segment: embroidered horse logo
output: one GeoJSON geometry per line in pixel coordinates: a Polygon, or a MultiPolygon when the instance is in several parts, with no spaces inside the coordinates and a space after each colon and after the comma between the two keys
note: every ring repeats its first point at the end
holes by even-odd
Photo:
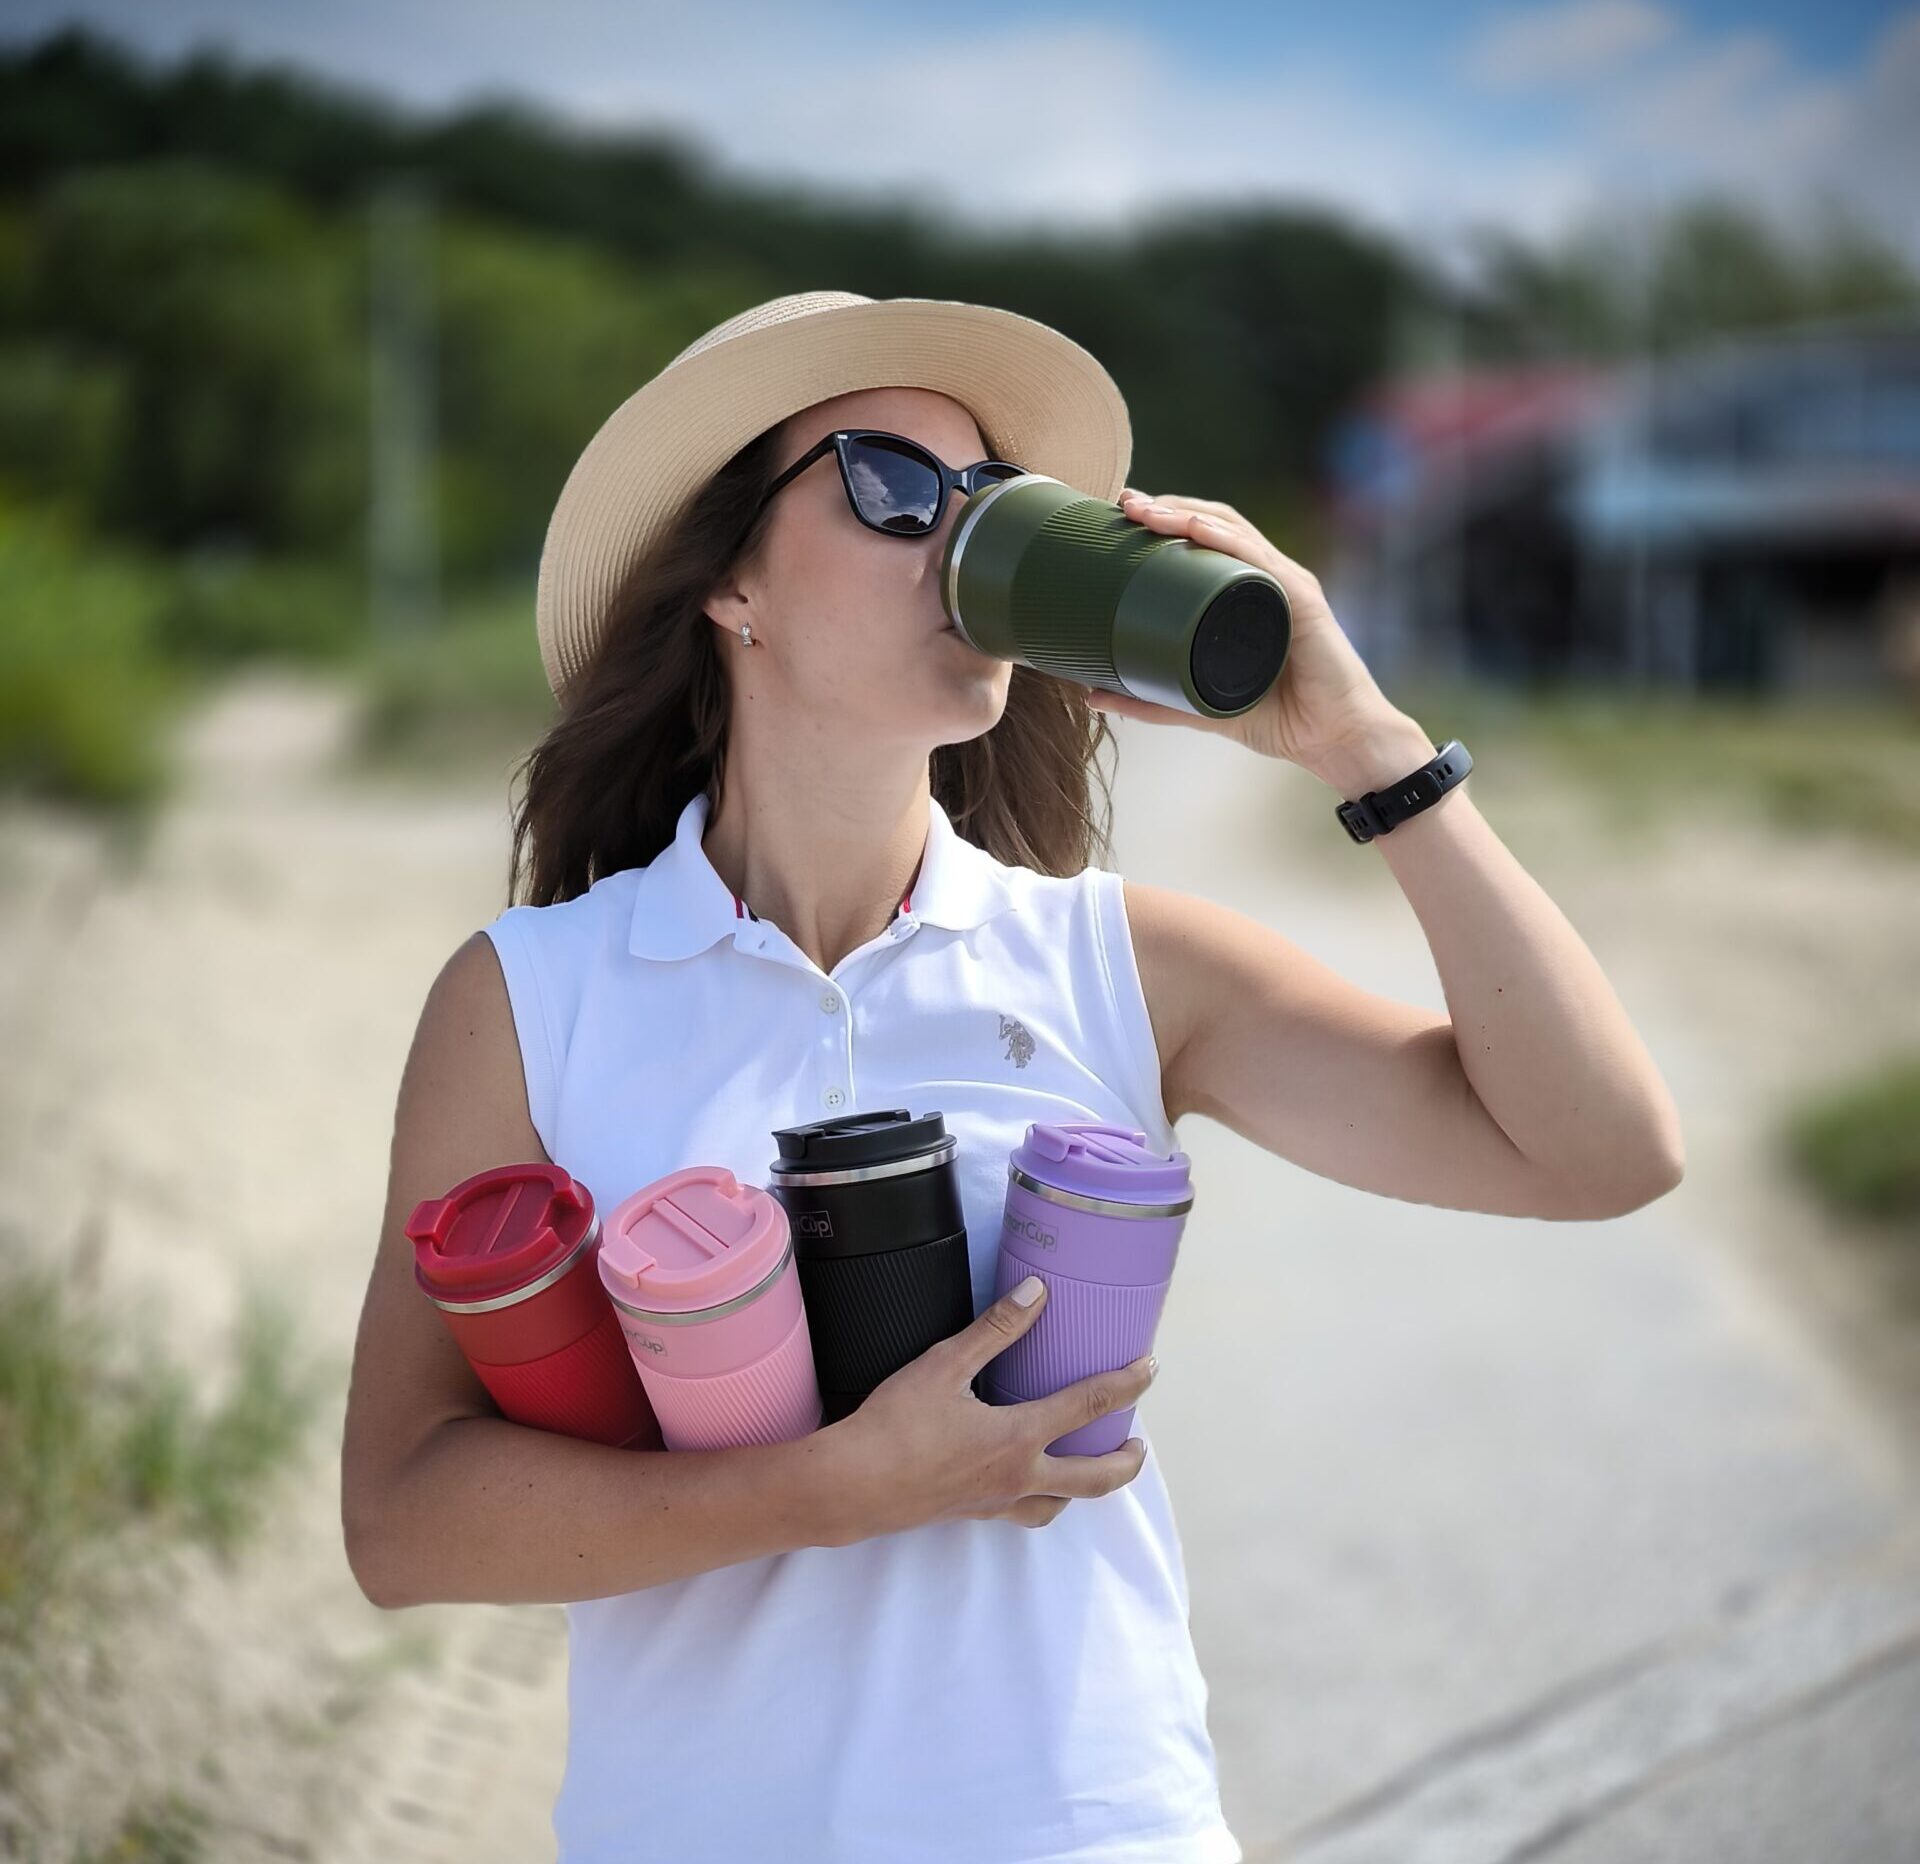
{"type": "Polygon", "coordinates": [[[1005,1054],[1018,1067],[1024,1068],[1035,1051],[1036,1044],[1030,1033],[1020,1021],[1002,1013],[999,1018],[999,1035],[1009,1043],[1005,1054]]]}

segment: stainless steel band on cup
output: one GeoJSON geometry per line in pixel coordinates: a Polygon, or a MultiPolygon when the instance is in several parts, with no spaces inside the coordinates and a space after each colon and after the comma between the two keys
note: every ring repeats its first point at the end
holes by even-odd
{"type": "Polygon", "coordinates": [[[1009,1176],[1011,1180],[1044,1199],[1068,1207],[1106,1215],[1147,1218],[1166,1217],[1183,1214],[1190,1209],[1193,1201],[1192,1192],[1178,1202],[1149,1204],[1103,1199],[1070,1192],[1041,1182],[1009,1162],[1009,1176]]]}
{"type": "Polygon", "coordinates": [[[941,1165],[953,1158],[957,1145],[957,1135],[948,1135],[931,1150],[875,1165],[794,1172],[782,1168],[777,1160],[772,1167],[772,1176],[782,1186],[841,1184],[876,1180],[899,1176],[941,1165]]]}
{"type": "Polygon", "coordinates": [[[946,611],[964,640],[979,651],[978,644],[972,640],[959,617],[957,597],[961,565],[969,533],[995,496],[1007,485],[1036,481],[1063,484],[1051,475],[1028,473],[1019,480],[1000,480],[969,498],[962,512],[948,565],[948,575],[944,591],[946,611]]]}
{"type": "Polygon", "coordinates": [[[430,1295],[435,1305],[450,1313],[477,1314],[506,1308],[538,1294],[561,1278],[583,1252],[597,1242],[601,1233],[601,1221],[597,1212],[589,1228],[563,1259],[527,1285],[504,1295],[473,1302],[457,1302],[430,1295]]]}
{"type": "Polygon", "coordinates": [[[718,1318],[749,1305],[767,1291],[778,1278],[793,1254],[793,1243],[790,1235],[779,1260],[760,1283],[742,1294],[719,1304],[685,1312],[665,1312],[645,1309],[631,1305],[608,1293],[614,1306],[626,1314],[649,1323],[668,1326],[699,1324],[718,1318]]]}

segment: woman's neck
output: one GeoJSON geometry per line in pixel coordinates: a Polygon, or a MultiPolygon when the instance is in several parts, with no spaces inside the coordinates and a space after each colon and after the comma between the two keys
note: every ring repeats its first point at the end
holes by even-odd
{"type": "Polygon", "coordinates": [[[927,757],[888,767],[872,761],[784,776],[742,768],[730,750],[719,802],[710,814],[702,844],[717,873],[760,919],[772,921],[824,972],[884,930],[915,878],[927,837],[931,791],[927,757]]]}

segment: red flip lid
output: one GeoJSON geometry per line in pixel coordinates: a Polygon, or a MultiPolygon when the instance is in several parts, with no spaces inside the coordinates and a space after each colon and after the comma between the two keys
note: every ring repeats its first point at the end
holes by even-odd
{"type": "Polygon", "coordinates": [[[524,1162],[494,1167],[465,1179],[444,1196],[419,1202],[404,1227],[416,1246],[416,1278],[430,1294],[450,1300],[475,1301],[508,1294],[531,1283],[561,1263],[594,1225],[592,1195],[560,1165],[524,1162]]]}

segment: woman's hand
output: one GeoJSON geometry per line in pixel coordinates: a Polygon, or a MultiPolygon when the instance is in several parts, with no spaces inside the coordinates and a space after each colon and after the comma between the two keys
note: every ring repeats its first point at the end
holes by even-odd
{"type": "Polygon", "coordinates": [[[1103,1496],[1134,1478],[1145,1460],[1145,1443],[1137,1437],[1101,1455],[1048,1455],[1045,1446],[1076,1427],[1137,1402],[1153,1377],[1145,1360],[1079,1380],[1044,1398],[1007,1405],[985,1404],[972,1390],[972,1380],[989,1361],[1027,1332],[1045,1304],[1044,1282],[1032,1307],[1019,1306],[1010,1290],[959,1332],[936,1344],[877,1386],[856,1410],[819,1433],[833,1443],[835,1479],[845,1484],[850,1541],[950,1518],[1005,1518],[1029,1527],[1051,1522],[1072,1498],[1103,1496]]]}
{"type": "Polygon", "coordinates": [[[1261,754],[1290,760],[1340,787],[1335,776],[1357,746],[1376,739],[1404,716],[1388,701],[1333,615],[1316,576],[1280,551],[1231,507],[1216,501],[1167,495],[1150,498],[1128,487],[1119,501],[1126,516],[1155,530],[1239,558],[1275,576],[1288,596],[1292,621],[1291,647],[1279,678],[1258,703],[1238,716],[1219,720],[1100,689],[1088,697],[1096,709],[1158,722],[1183,724],[1231,736],[1261,754]]]}

